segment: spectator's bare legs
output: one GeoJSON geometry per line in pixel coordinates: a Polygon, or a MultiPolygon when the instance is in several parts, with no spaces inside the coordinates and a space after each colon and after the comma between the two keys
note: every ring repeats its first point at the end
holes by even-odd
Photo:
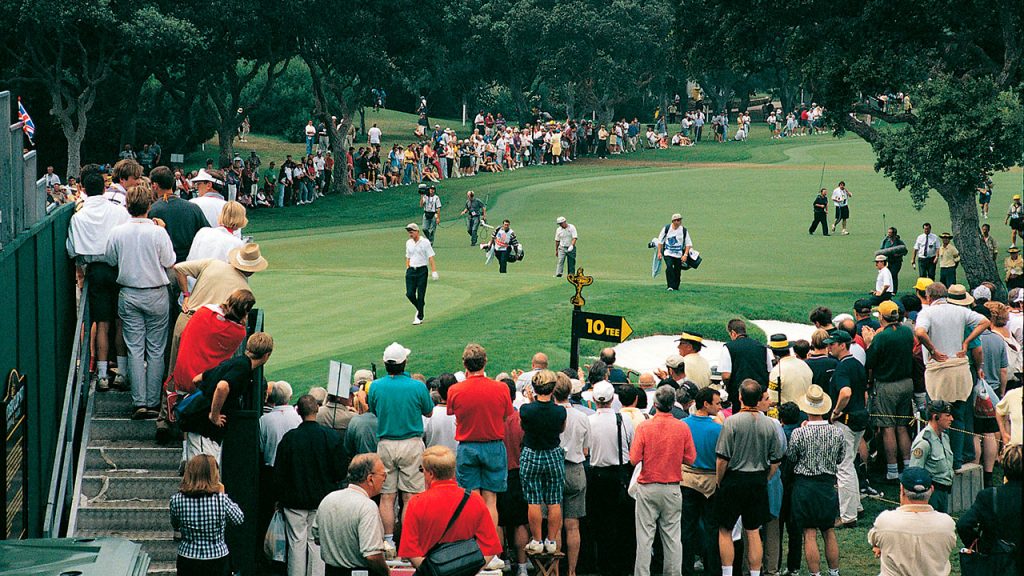
{"type": "MultiPolygon", "coordinates": [[[[394,534],[394,530],[396,521],[395,514],[395,505],[398,493],[382,493],[381,497],[380,514],[385,534],[394,534]]],[[[402,515],[403,519],[411,495],[402,492],[402,515]]]]}
{"type": "Polygon", "coordinates": [[[529,536],[527,528],[525,525],[515,526],[514,535],[513,534],[516,553],[516,560],[521,565],[526,564],[527,560],[525,548],[529,540],[529,536]]]}
{"type": "MultiPolygon", "coordinates": [[[[110,347],[109,342],[110,326],[110,322],[97,322],[94,333],[95,339],[95,352],[97,361],[108,361],[109,357],[110,347]]],[[[98,378],[107,378],[105,371],[97,375],[98,378]]]]}
{"type": "Polygon", "coordinates": [[[721,566],[733,566],[735,552],[732,537],[732,529],[723,528],[719,528],[719,545],[721,566]]]}
{"type": "Polygon", "coordinates": [[[542,528],[543,518],[540,504],[528,504],[528,521],[530,537],[533,540],[539,542],[543,542],[542,528]]]}
{"type": "Polygon", "coordinates": [[[568,565],[568,576],[576,576],[576,569],[578,562],[581,542],[580,533],[579,519],[573,518],[566,518],[564,521],[565,529],[566,549],[568,565]]]}
{"type": "MultiPolygon", "coordinates": [[[[813,574],[820,573],[820,555],[816,539],[817,533],[816,528],[804,529],[804,550],[808,571],[813,574]]],[[[827,537],[826,539],[826,547],[827,545],[827,537]]],[[[833,534],[834,537],[834,530],[832,530],[833,534]]]]}
{"type": "Polygon", "coordinates": [[[762,542],[759,530],[745,530],[747,538],[746,544],[747,550],[747,557],[750,570],[755,570],[760,571],[762,566],[763,554],[762,542]]]}
{"type": "Polygon", "coordinates": [[[882,428],[883,442],[887,464],[898,464],[897,459],[897,451],[904,462],[910,459],[910,438],[906,426],[900,425],[893,427],[886,427],[882,428]]]}
{"type": "Polygon", "coordinates": [[[548,506],[547,532],[548,534],[547,540],[556,542],[556,550],[562,551],[562,531],[563,525],[562,506],[558,504],[548,506]]]}
{"type": "Polygon", "coordinates": [[[496,506],[497,504],[497,496],[495,492],[479,489],[475,490],[483,499],[486,505],[492,519],[492,520],[497,528],[498,523],[498,514],[496,506]]]}

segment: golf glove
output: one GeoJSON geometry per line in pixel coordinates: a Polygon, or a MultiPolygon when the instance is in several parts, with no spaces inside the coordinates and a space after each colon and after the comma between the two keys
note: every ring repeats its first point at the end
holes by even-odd
{"type": "Polygon", "coordinates": [[[431,276],[434,281],[438,280],[439,278],[438,272],[434,271],[431,276]]]}
{"type": "Polygon", "coordinates": [[[574,251],[574,247],[575,246],[571,245],[567,247],[566,250],[567,253],[572,252],[574,251]]]}

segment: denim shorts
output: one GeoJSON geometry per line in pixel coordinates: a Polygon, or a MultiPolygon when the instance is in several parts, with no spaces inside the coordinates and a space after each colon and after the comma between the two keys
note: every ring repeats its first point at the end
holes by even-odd
{"type": "Polygon", "coordinates": [[[457,451],[457,465],[456,472],[457,482],[460,487],[471,490],[479,489],[497,493],[505,492],[507,488],[507,459],[505,445],[501,440],[485,442],[460,442],[457,451]]]}

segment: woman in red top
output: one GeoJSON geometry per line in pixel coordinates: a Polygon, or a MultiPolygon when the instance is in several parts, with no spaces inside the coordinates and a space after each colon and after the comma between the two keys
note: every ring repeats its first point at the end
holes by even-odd
{"type": "Polygon", "coordinates": [[[222,305],[207,305],[196,310],[181,336],[180,345],[170,384],[173,389],[181,393],[191,392],[194,388],[194,377],[232,357],[244,340],[246,332],[247,315],[255,303],[254,295],[250,290],[240,289],[233,292],[222,305]]]}

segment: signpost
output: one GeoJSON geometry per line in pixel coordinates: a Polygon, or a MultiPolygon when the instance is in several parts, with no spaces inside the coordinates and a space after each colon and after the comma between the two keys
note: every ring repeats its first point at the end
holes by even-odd
{"type": "Polygon", "coordinates": [[[582,289],[586,286],[592,285],[594,281],[593,277],[584,275],[582,268],[578,268],[576,272],[567,275],[567,281],[576,287],[576,293],[569,299],[574,308],[572,315],[570,352],[570,365],[573,370],[579,369],[579,339],[585,339],[620,343],[624,341],[632,334],[633,330],[624,317],[582,311],[585,300],[582,296],[582,289]]]}

